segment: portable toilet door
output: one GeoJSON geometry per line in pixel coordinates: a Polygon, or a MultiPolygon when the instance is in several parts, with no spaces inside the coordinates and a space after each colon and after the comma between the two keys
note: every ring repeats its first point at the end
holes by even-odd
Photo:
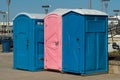
{"type": "Polygon", "coordinates": [[[85,56],[86,54],[85,59],[85,72],[83,73],[87,74],[92,73],[104,72],[108,72],[108,51],[107,47],[108,45],[107,41],[108,43],[108,37],[107,39],[108,35],[107,33],[108,27],[108,21],[107,16],[104,15],[92,16],[93,15],[89,16],[90,15],[86,16],[86,24],[85,41],[86,41],[85,44],[85,56]]]}
{"type": "Polygon", "coordinates": [[[13,22],[14,23],[13,30],[14,36],[13,40],[14,44],[14,68],[17,69],[21,69],[25,70],[34,71],[39,69],[43,69],[43,68],[44,63],[43,65],[44,60],[43,62],[44,53],[43,44],[44,46],[43,41],[44,40],[43,37],[44,37],[43,32],[44,34],[43,29],[44,25],[43,24],[43,20],[45,15],[43,14],[31,14],[25,13],[22,13],[18,14],[15,18],[13,22]],[[39,24],[40,23],[42,24],[39,24]]]}
{"type": "Polygon", "coordinates": [[[44,67],[44,20],[40,19],[42,20],[37,20],[35,23],[36,26],[35,31],[35,38],[36,52],[36,64],[37,62],[36,66],[39,68],[43,69],[44,67]]]}
{"type": "Polygon", "coordinates": [[[61,60],[62,56],[61,53],[62,53],[61,49],[62,51],[62,45],[61,47],[62,42],[61,40],[62,36],[61,38],[62,32],[61,34],[62,29],[61,16],[55,15],[51,16],[53,17],[46,17],[45,28],[44,27],[45,31],[44,35],[45,37],[44,36],[45,41],[44,39],[45,45],[45,50],[44,48],[45,52],[45,58],[44,65],[45,63],[44,68],[46,69],[50,69],[57,70],[61,71],[62,69],[62,64],[61,60]]]}

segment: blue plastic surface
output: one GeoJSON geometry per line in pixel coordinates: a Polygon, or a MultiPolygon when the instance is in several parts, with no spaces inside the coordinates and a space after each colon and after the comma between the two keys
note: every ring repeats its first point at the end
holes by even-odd
{"type": "Polygon", "coordinates": [[[32,19],[26,15],[22,15],[22,14],[18,16],[17,16],[14,21],[14,29],[13,27],[14,37],[13,41],[14,43],[14,68],[17,69],[29,70],[30,71],[42,70],[44,65],[44,41],[43,43],[44,39],[44,34],[43,36],[44,30],[44,20],[42,19],[32,19]]]}
{"type": "Polygon", "coordinates": [[[2,52],[10,52],[10,40],[2,40],[2,52]]]}
{"type": "Polygon", "coordinates": [[[108,21],[108,17],[106,16],[93,16],[81,15],[77,13],[73,12],[71,12],[64,15],[62,21],[63,19],[62,35],[63,39],[62,37],[62,71],[65,72],[77,73],[84,74],[98,73],[103,72],[108,72],[108,49],[107,45],[108,39],[107,35],[108,21]]]}

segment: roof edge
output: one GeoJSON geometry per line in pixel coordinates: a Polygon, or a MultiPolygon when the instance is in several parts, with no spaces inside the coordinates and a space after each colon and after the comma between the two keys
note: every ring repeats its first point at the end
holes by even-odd
{"type": "Polygon", "coordinates": [[[29,13],[25,12],[20,12],[22,13],[18,13],[13,19],[14,20],[20,15],[25,15],[29,17],[30,19],[32,17],[29,13]]]}
{"type": "Polygon", "coordinates": [[[35,14],[33,13],[21,12],[22,13],[18,13],[13,19],[14,21],[16,17],[17,18],[19,15],[23,15],[27,16],[32,19],[44,19],[45,15],[45,14],[38,13],[40,14],[36,13],[35,14]]]}

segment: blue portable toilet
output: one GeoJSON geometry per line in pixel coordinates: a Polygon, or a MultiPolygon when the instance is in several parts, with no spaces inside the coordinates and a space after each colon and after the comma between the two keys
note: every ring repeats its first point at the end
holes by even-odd
{"type": "Polygon", "coordinates": [[[14,65],[13,65],[15,69],[21,69],[31,71],[42,70],[44,67],[44,20],[45,14],[33,14],[25,13],[21,13],[19,14],[15,17],[15,18],[13,22],[14,23],[13,28],[13,34],[14,38],[13,36],[14,47],[13,45],[14,53],[14,65]]]}
{"type": "Polygon", "coordinates": [[[83,9],[56,9],[56,10],[50,13],[46,16],[44,20],[45,28],[44,27],[45,32],[44,37],[45,35],[44,41],[45,45],[44,50],[45,50],[45,54],[44,58],[45,58],[44,68],[47,69],[51,69],[60,71],[65,72],[77,73],[82,74],[98,73],[103,72],[108,72],[108,49],[107,45],[108,39],[108,17],[106,13],[97,10],[83,9]],[[49,31],[50,31],[50,33],[46,33],[49,31]]]}

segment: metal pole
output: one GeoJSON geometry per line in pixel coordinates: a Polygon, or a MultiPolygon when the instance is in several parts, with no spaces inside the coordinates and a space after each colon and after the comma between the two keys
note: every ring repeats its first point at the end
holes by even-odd
{"type": "Polygon", "coordinates": [[[92,7],[91,8],[92,4],[91,6],[91,0],[88,0],[88,8],[91,9],[92,7]]]}
{"type": "Polygon", "coordinates": [[[101,11],[103,11],[103,0],[99,0],[101,1],[101,11]]]}
{"type": "MultiPolygon", "coordinates": [[[[9,28],[10,24],[9,26],[10,18],[9,20],[10,12],[10,4],[11,0],[7,0],[7,12],[8,10],[7,17],[7,26],[8,30],[9,28]]],[[[8,33],[9,33],[9,32],[8,31],[8,33]]]]}
{"type": "Polygon", "coordinates": [[[108,12],[108,2],[105,3],[105,9],[107,10],[105,10],[107,14],[108,12]]]}
{"type": "Polygon", "coordinates": [[[45,9],[45,14],[49,13],[48,12],[48,9],[45,9]]]}
{"type": "Polygon", "coordinates": [[[8,6],[8,32],[9,34],[9,29],[10,25],[9,24],[10,21],[9,16],[10,16],[9,5],[8,6]]]}
{"type": "Polygon", "coordinates": [[[5,14],[3,14],[3,26],[6,24],[4,23],[5,21],[5,14]]]}
{"type": "Polygon", "coordinates": [[[3,14],[3,22],[2,31],[2,35],[4,33],[3,30],[4,32],[5,22],[5,14],[3,14]]]}
{"type": "Polygon", "coordinates": [[[7,26],[7,12],[6,14],[6,28],[7,26]]]}

